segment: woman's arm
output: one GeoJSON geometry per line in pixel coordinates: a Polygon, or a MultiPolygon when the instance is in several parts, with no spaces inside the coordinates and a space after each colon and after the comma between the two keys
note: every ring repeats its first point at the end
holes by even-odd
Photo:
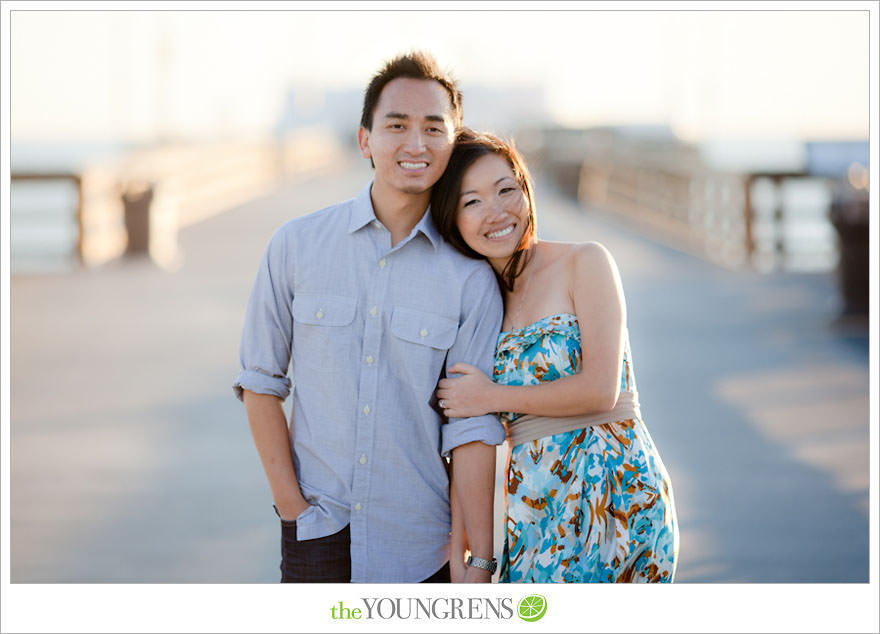
{"type": "Polygon", "coordinates": [[[444,414],[454,417],[475,416],[489,412],[504,411],[547,416],[564,416],[602,412],[612,409],[617,402],[624,345],[625,303],[616,264],[608,251],[596,242],[574,246],[568,268],[568,284],[581,332],[582,353],[581,370],[574,375],[530,386],[512,386],[495,384],[484,374],[472,366],[457,364],[450,368],[450,372],[463,374],[460,378],[442,379],[438,385],[437,397],[445,403],[444,414]]]}

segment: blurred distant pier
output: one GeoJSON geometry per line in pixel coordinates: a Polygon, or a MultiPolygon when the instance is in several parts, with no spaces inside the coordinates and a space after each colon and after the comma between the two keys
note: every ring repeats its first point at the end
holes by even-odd
{"type": "MultiPolygon", "coordinates": [[[[850,312],[867,309],[868,142],[717,142],[698,145],[681,142],[667,127],[625,126],[577,130],[552,128],[526,130],[517,136],[521,150],[564,192],[586,208],[608,212],[640,227],[642,231],[723,266],[758,270],[837,271],[850,312]]],[[[102,265],[125,254],[148,253],[158,265],[172,268],[177,264],[177,231],[220,210],[270,191],[292,175],[323,169],[339,159],[342,148],[337,136],[322,128],[291,128],[282,137],[259,142],[191,143],[132,149],[62,170],[12,163],[12,269],[17,272],[52,268],[52,255],[62,268],[102,265]],[[53,200],[46,184],[72,183],[72,192],[53,200]]]]}
{"type": "Polygon", "coordinates": [[[12,269],[17,272],[66,269],[76,266],[98,267],[126,254],[147,254],[160,266],[174,267],[178,257],[177,231],[222,210],[264,194],[293,176],[322,170],[339,158],[340,146],[333,136],[319,130],[297,129],[280,139],[250,142],[179,143],[126,149],[97,160],[77,161],[63,170],[48,169],[33,161],[12,165],[12,269]],[[72,184],[72,191],[53,197],[51,186],[72,184]],[[66,225],[71,228],[53,240],[53,232],[66,225]]]}

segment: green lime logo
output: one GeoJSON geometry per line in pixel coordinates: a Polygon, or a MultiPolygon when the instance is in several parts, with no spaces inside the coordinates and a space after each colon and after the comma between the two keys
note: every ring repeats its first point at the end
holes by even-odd
{"type": "Polygon", "coordinates": [[[530,622],[534,622],[540,620],[545,614],[547,610],[547,602],[544,596],[538,595],[528,595],[519,601],[517,608],[518,615],[523,621],[530,622]]]}

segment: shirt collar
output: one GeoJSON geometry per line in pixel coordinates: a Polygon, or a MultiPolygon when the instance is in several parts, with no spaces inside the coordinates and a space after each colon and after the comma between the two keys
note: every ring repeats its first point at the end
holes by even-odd
{"type": "Polygon", "coordinates": [[[427,237],[436,251],[439,250],[440,246],[442,243],[442,238],[436,228],[431,216],[430,204],[425,213],[416,226],[415,229],[427,237]]]}
{"type": "MultiPolygon", "coordinates": [[[[358,195],[354,200],[351,212],[348,232],[352,234],[370,223],[377,220],[372,204],[370,193],[372,185],[372,180],[358,195]]],[[[415,227],[415,231],[420,232],[428,238],[435,250],[439,249],[442,243],[442,238],[431,220],[430,205],[415,227]]]]}
{"type": "Polygon", "coordinates": [[[350,216],[348,232],[352,233],[362,228],[371,222],[377,219],[374,212],[371,200],[370,193],[372,185],[372,180],[357,196],[354,200],[350,216]]]}

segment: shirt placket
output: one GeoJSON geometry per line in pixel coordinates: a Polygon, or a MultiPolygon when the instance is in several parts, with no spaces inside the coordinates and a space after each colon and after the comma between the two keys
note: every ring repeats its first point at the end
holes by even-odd
{"type": "MultiPolygon", "coordinates": [[[[351,530],[352,579],[363,579],[369,570],[367,559],[370,519],[374,511],[381,513],[381,509],[372,509],[370,498],[373,452],[377,421],[376,403],[378,392],[380,367],[389,361],[380,357],[386,310],[385,302],[390,284],[392,257],[387,246],[372,249],[371,266],[366,297],[362,353],[359,376],[357,415],[352,489],[350,526],[351,530]]],[[[387,232],[384,237],[388,241],[387,232]]]]}

